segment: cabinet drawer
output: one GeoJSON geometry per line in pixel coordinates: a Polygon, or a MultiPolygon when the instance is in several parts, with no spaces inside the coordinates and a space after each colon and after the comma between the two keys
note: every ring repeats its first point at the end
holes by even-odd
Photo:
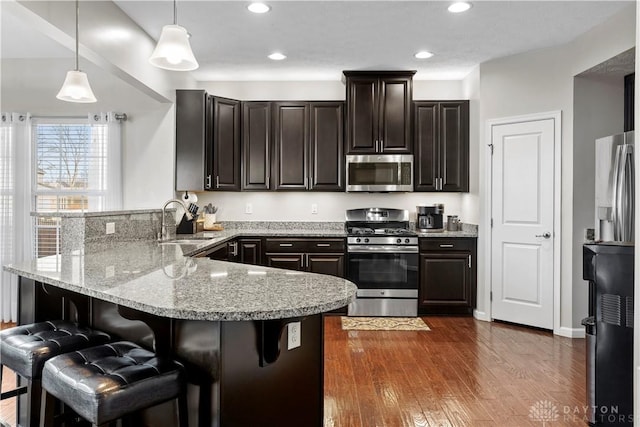
{"type": "Polygon", "coordinates": [[[432,238],[421,238],[419,242],[420,251],[473,251],[475,248],[475,239],[469,238],[450,238],[446,239],[432,238]]]}
{"type": "Polygon", "coordinates": [[[316,253],[321,252],[326,252],[343,253],[345,249],[345,244],[344,239],[316,239],[314,240],[307,240],[307,248],[308,252],[316,253]]]}
{"type": "Polygon", "coordinates": [[[295,239],[287,238],[283,239],[277,238],[267,238],[265,244],[266,252],[306,252],[307,246],[306,240],[302,239],[295,239]]]}
{"type": "Polygon", "coordinates": [[[313,253],[322,252],[334,252],[343,253],[345,249],[345,244],[344,239],[337,238],[333,239],[322,239],[292,238],[267,238],[265,244],[266,252],[272,253],[277,252],[309,252],[313,253]]]}

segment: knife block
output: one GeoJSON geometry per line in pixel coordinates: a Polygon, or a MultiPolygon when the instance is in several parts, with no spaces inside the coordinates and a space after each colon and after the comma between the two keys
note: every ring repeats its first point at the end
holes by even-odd
{"type": "Polygon", "coordinates": [[[194,234],[197,232],[196,227],[196,222],[195,218],[191,220],[188,220],[184,214],[180,222],[176,228],[176,234],[194,234]]]}

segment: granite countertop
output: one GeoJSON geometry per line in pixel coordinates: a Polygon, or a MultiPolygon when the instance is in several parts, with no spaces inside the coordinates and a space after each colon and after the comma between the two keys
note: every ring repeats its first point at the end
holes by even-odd
{"type": "Polygon", "coordinates": [[[191,244],[181,244],[150,242],[125,242],[107,249],[95,247],[69,254],[45,257],[24,263],[7,265],[3,269],[21,276],[93,297],[161,316],[182,319],[235,321],[289,318],[322,313],[347,305],[355,295],[356,285],[339,277],[212,260],[205,258],[193,258],[189,256],[237,235],[237,233],[220,232],[217,237],[206,240],[196,240],[191,244]]]}

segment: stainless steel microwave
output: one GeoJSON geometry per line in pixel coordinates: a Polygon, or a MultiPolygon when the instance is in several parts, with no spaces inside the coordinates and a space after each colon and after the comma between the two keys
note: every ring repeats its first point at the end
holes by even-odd
{"type": "Polygon", "coordinates": [[[403,155],[374,154],[370,155],[346,155],[346,176],[347,180],[346,191],[351,192],[409,192],[413,191],[413,155],[403,155]]]}

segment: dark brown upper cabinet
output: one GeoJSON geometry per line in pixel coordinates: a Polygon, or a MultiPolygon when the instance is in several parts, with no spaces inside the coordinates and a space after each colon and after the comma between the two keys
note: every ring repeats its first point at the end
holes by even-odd
{"type": "Polygon", "coordinates": [[[274,133],[274,174],[276,190],[305,190],[308,186],[308,145],[309,131],[308,104],[303,102],[277,102],[273,103],[274,133]]]}
{"type": "Polygon", "coordinates": [[[415,176],[414,185],[414,191],[469,192],[469,100],[457,100],[455,101],[417,101],[413,103],[414,147],[415,158],[414,163],[415,176]]]}
{"type": "Polygon", "coordinates": [[[243,114],[242,121],[243,125],[242,142],[242,156],[243,160],[242,185],[243,190],[270,190],[271,140],[271,128],[272,124],[271,111],[271,102],[252,101],[250,102],[242,102],[243,114]]]}
{"type": "Polygon", "coordinates": [[[346,78],[347,130],[347,154],[396,153],[394,154],[412,153],[411,128],[412,78],[416,71],[343,71],[346,78]]]}
{"type": "Polygon", "coordinates": [[[273,171],[275,190],[308,190],[339,191],[343,189],[343,102],[273,102],[274,154],[273,171]]]}
{"type": "Polygon", "coordinates": [[[241,109],[240,102],[236,100],[212,96],[210,99],[212,103],[212,115],[213,154],[211,175],[207,176],[208,189],[237,191],[241,188],[240,177],[241,162],[240,157],[241,133],[241,109]]]}
{"type": "Polygon", "coordinates": [[[211,174],[212,145],[211,140],[211,127],[212,105],[207,94],[204,90],[176,90],[176,149],[175,172],[175,191],[202,191],[206,189],[206,177],[211,174]]]}
{"type": "Polygon", "coordinates": [[[210,96],[203,90],[176,90],[176,156],[175,179],[177,191],[230,190],[240,190],[240,102],[235,100],[210,96]]]}

